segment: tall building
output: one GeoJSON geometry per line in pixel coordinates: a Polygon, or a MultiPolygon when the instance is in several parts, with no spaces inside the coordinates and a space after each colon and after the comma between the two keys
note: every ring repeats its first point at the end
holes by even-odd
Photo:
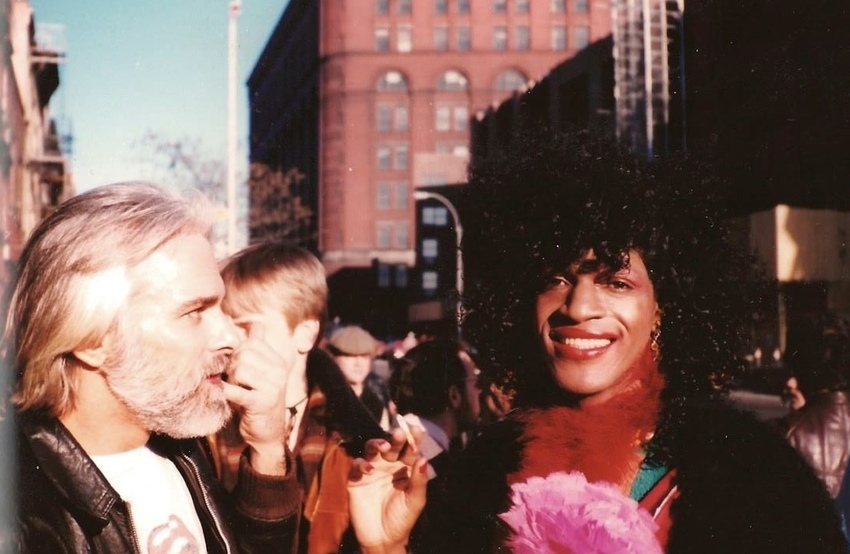
{"type": "Polygon", "coordinates": [[[684,147],[685,55],[683,36],[684,0],[613,0],[613,53],[615,61],[615,86],[617,135],[636,152],[650,158],[657,155],[665,155],[684,147]]]}
{"type": "MultiPolygon", "coordinates": [[[[310,231],[299,236],[301,241],[319,252],[331,276],[331,303],[345,293],[334,294],[334,275],[345,268],[377,268],[376,282],[391,269],[389,287],[407,288],[406,268],[415,263],[415,190],[420,187],[465,182],[469,151],[469,130],[471,115],[501,101],[518,90],[528,90],[555,65],[611,32],[611,1],[605,0],[291,0],[249,79],[251,162],[286,171],[295,167],[303,176],[292,189],[315,214],[310,231]]],[[[256,186],[249,191],[252,213],[273,210],[279,205],[270,191],[256,186]]],[[[278,228],[265,217],[263,225],[249,224],[251,239],[275,234],[278,228]]],[[[369,293],[357,292],[367,302],[369,293]]]]}

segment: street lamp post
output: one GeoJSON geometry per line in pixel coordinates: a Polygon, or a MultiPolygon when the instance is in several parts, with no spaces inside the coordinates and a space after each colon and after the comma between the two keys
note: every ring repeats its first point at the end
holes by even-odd
{"type": "Polygon", "coordinates": [[[228,66],[227,137],[227,244],[228,255],[234,253],[236,249],[236,150],[237,143],[236,136],[237,131],[236,116],[236,77],[237,55],[237,20],[241,11],[241,0],[231,0],[228,7],[228,66]]]}
{"type": "Polygon", "coordinates": [[[460,325],[461,311],[461,300],[463,292],[463,265],[461,248],[463,233],[463,229],[459,215],[453,203],[446,197],[438,193],[427,191],[418,190],[413,193],[416,200],[423,200],[432,199],[441,203],[450,213],[454,221],[456,240],[456,282],[455,286],[457,291],[456,315],[458,327],[460,325]]]}

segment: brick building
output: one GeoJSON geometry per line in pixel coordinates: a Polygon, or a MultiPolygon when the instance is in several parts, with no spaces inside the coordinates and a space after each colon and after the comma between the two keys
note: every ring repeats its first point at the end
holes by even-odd
{"type": "MultiPolygon", "coordinates": [[[[331,277],[331,315],[353,320],[367,307],[377,322],[384,312],[372,304],[379,296],[394,306],[409,293],[407,269],[415,264],[415,189],[464,181],[469,154],[469,128],[471,115],[510,96],[514,91],[531,87],[555,65],[611,32],[610,0],[291,0],[249,79],[251,161],[286,171],[294,166],[304,175],[296,192],[315,213],[314,234],[303,235],[300,240],[320,253],[331,277]],[[355,281],[351,271],[370,271],[375,288],[397,288],[397,294],[368,290],[346,291],[346,284],[355,281]],[[335,299],[346,298],[346,314],[334,314],[335,299]],[[357,295],[361,306],[352,305],[351,294],[357,295]]],[[[378,333],[404,324],[405,312],[398,310],[378,333]]],[[[249,226],[252,239],[274,233],[274,229],[249,226]]],[[[263,191],[250,190],[252,210],[267,196],[263,191]]]]}
{"type": "MultiPolygon", "coordinates": [[[[63,62],[64,52],[60,45],[37,41],[34,12],[28,0],[0,0],[0,38],[3,46],[0,51],[0,153],[0,253],[2,260],[0,267],[0,290],[6,283],[26,240],[37,224],[63,201],[73,195],[73,184],[61,138],[49,111],[49,102],[59,85],[59,64],[63,62]]],[[[48,34],[40,38],[51,38],[48,34]]]]}

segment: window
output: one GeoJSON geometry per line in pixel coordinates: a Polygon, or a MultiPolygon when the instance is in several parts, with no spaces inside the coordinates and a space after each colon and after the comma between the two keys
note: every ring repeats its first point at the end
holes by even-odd
{"type": "Polygon", "coordinates": [[[400,249],[407,249],[409,245],[408,244],[408,225],[406,221],[397,222],[395,228],[395,248],[400,249]]]}
{"type": "Polygon", "coordinates": [[[456,50],[461,51],[469,51],[471,47],[471,41],[470,28],[467,26],[458,26],[456,29],[456,42],[455,46],[456,50]]]}
{"type": "Polygon", "coordinates": [[[395,267],[395,284],[397,288],[406,288],[408,285],[408,271],[406,265],[400,264],[395,267]]]}
{"type": "MultiPolygon", "coordinates": [[[[376,226],[376,247],[378,248],[385,249],[390,248],[392,228],[391,223],[385,222],[378,222],[376,226]]],[[[389,275],[387,275],[387,280],[389,280],[389,275]]]]}
{"type": "Polygon", "coordinates": [[[551,0],[551,11],[554,13],[564,13],[566,10],[566,0],[551,0]]]}
{"type": "Polygon", "coordinates": [[[588,0],[575,0],[575,11],[579,13],[588,13],[588,0]]]}
{"type": "Polygon", "coordinates": [[[434,50],[439,51],[443,51],[447,50],[448,46],[448,28],[444,26],[439,26],[434,28],[434,50]]]}
{"type": "Polygon", "coordinates": [[[391,166],[391,150],[388,146],[382,145],[377,147],[376,158],[377,166],[378,170],[385,171],[390,170],[391,166]]]}
{"type": "Polygon", "coordinates": [[[441,206],[432,206],[422,208],[422,221],[423,225],[440,226],[446,226],[448,223],[448,212],[446,208],[441,206]]]}
{"type": "Polygon", "coordinates": [[[408,164],[409,152],[407,144],[402,144],[395,147],[395,158],[394,169],[399,170],[408,170],[408,164]]]}
{"type": "Polygon", "coordinates": [[[411,12],[411,0],[399,0],[398,7],[398,13],[401,15],[409,15],[411,12]]]}
{"type": "Polygon", "coordinates": [[[527,80],[525,76],[517,70],[511,69],[504,71],[497,76],[495,83],[495,89],[499,91],[514,91],[520,89],[525,85],[527,80]]]}
{"type": "Polygon", "coordinates": [[[389,0],[376,0],[376,13],[379,15],[389,15],[389,0]]]}
{"type": "Polygon", "coordinates": [[[457,13],[464,14],[469,13],[470,9],[470,4],[469,0],[457,0],[457,13]]]}
{"type": "Polygon", "coordinates": [[[444,186],[448,184],[448,178],[445,174],[437,173],[426,173],[420,180],[421,184],[427,186],[444,186]]]}
{"type": "Polygon", "coordinates": [[[505,13],[507,10],[507,0],[493,0],[493,9],[494,13],[505,13]]]}
{"type": "Polygon", "coordinates": [[[395,189],[395,208],[401,210],[406,210],[408,206],[408,187],[406,182],[401,182],[396,184],[395,189]]]}
{"type": "Polygon", "coordinates": [[[391,130],[392,126],[393,110],[391,106],[385,105],[378,105],[376,109],[376,127],[379,132],[387,132],[391,130]]]}
{"type": "Polygon", "coordinates": [[[408,130],[409,122],[408,110],[407,106],[396,106],[395,109],[394,126],[394,130],[399,132],[403,132],[408,130]]]}
{"type": "Polygon", "coordinates": [[[578,49],[582,49],[586,47],[589,43],[589,28],[583,25],[579,25],[575,27],[575,47],[578,49]]]}
{"type": "Polygon", "coordinates": [[[466,158],[469,156],[469,149],[467,143],[457,143],[439,141],[436,145],[436,152],[440,154],[449,154],[457,157],[466,158]]]}
{"type": "Polygon", "coordinates": [[[529,13],[529,0],[516,0],[515,5],[515,9],[517,13],[523,13],[521,14],[529,13]]]}
{"type": "Polygon", "coordinates": [[[524,25],[516,26],[515,46],[517,50],[528,50],[530,46],[530,32],[529,27],[524,25]]]}
{"type": "Polygon", "coordinates": [[[438,246],[439,244],[437,240],[432,238],[422,239],[422,257],[428,261],[434,261],[438,256],[438,246]]]}
{"type": "Polygon", "coordinates": [[[507,28],[504,26],[495,26],[493,33],[493,46],[494,50],[502,51],[507,49],[507,28]]]}
{"type": "Polygon", "coordinates": [[[467,78],[461,73],[455,70],[448,70],[441,75],[437,83],[437,90],[444,91],[466,91],[468,84],[467,78]]]}
{"type": "Polygon", "coordinates": [[[380,52],[384,52],[389,51],[390,47],[389,36],[389,30],[386,28],[375,28],[375,47],[376,51],[380,52]]]}
{"type": "Polygon", "coordinates": [[[387,265],[379,263],[377,267],[377,277],[378,287],[385,288],[389,287],[390,283],[390,267],[387,265]]]}
{"type": "Polygon", "coordinates": [[[461,131],[467,130],[468,126],[469,115],[467,106],[455,106],[453,110],[453,126],[454,130],[461,131]]]}
{"type": "Polygon", "coordinates": [[[377,193],[376,206],[377,210],[389,210],[391,203],[390,197],[391,191],[391,187],[389,183],[378,183],[377,188],[377,193]]]}
{"type": "Polygon", "coordinates": [[[566,31],[566,27],[562,25],[557,25],[552,27],[551,32],[551,42],[552,50],[557,51],[561,51],[566,49],[567,43],[566,31]]]}
{"type": "Polygon", "coordinates": [[[378,91],[387,92],[403,92],[408,90],[406,78],[399,72],[392,70],[394,71],[389,71],[383,74],[379,79],[376,87],[378,91]]]}
{"type": "Polygon", "coordinates": [[[408,25],[399,25],[397,29],[397,40],[396,44],[398,52],[410,52],[412,49],[412,28],[408,25]]]}
{"type": "Polygon", "coordinates": [[[437,272],[433,271],[426,271],[422,273],[422,286],[423,290],[428,292],[432,292],[436,290],[438,286],[438,276],[437,272]]]}
{"type": "Polygon", "coordinates": [[[444,106],[437,106],[435,112],[435,122],[434,126],[436,131],[446,131],[450,130],[451,124],[451,108],[448,106],[442,105],[444,106]]]}
{"type": "Polygon", "coordinates": [[[436,14],[442,15],[447,13],[447,0],[434,0],[434,10],[436,14]]]}

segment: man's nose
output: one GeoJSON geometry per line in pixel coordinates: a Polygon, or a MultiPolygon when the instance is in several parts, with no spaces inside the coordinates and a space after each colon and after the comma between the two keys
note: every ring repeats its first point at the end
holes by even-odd
{"type": "Polygon", "coordinates": [[[213,350],[231,349],[235,350],[243,340],[244,333],[240,333],[240,331],[230,317],[222,311],[220,307],[214,307],[212,316],[214,320],[213,337],[213,350]]]}

